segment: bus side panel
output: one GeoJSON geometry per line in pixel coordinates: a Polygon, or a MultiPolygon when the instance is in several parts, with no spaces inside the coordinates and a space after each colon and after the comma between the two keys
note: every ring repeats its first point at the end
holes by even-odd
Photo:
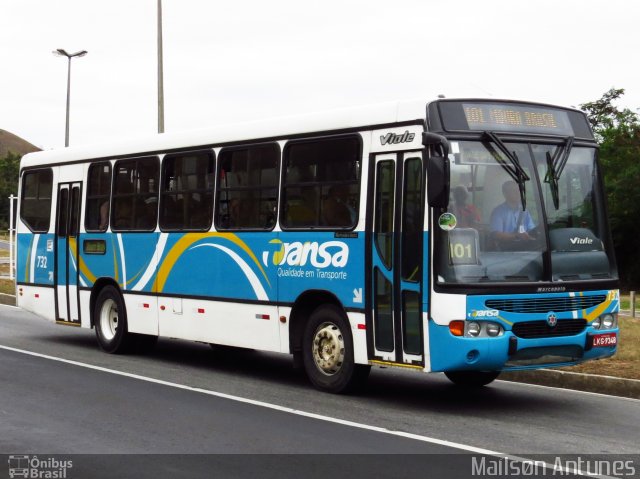
{"type": "Polygon", "coordinates": [[[166,307],[160,310],[159,335],[275,351],[281,351],[280,329],[277,304],[277,279],[275,270],[268,268],[264,260],[276,235],[262,232],[232,233],[205,232],[201,233],[172,233],[159,253],[159,257],[155,289],[160,295],[159,304],[166,307]],[[164,302],[164,297],[168,297],[170,301],[164,302]]]}
{"type": "MultiPolygon", "coordinates": [[[[156,298],[152,296],[157,264],[157,247],[166,236],[155,232],[150,233],[86,233],[81,235],[80,258],[79,264],[80,272],[80,283],[84,289],[82,297],[87,298],[86,292],[92,289],[97,280],[101,278],[109,278],[116,282],[125,297],[128,315],[128,327],[130,332],[154,335],[158,335],[158,322],[156,304],[156,298]],[[147,307],[139,308],[139,304],[147,304],[147,307]],[[126,295],[127,291],[135,292],[131,295],[126,295]],[[149,294],[138,298],[134,296],[149,294]],[[155,249],[149,245],[156,245],[155,249]]],[[[85,311],[88,313],[88,301],[82,301],[83,320],[85,311]]]]}
{"type": "Polygon", "coordinates": [[[41,316],[51,321],[55,321],[54,259],[54,234],[18,233],[17,240],[16,279],[18,284],[17,291],[17,306],[41,316]]]}

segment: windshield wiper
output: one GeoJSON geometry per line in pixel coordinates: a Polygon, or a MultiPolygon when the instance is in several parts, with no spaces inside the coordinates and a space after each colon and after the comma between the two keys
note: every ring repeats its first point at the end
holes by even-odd
{"type": "Polygon", "coordinates": [[[498,148],[510,162],[510,165],[500,156],[496,157],[496,160],[518,185],[520,193],[520,197],[523,211],[526,211],[526,195],[525,182],[530,180],[530,178],[522,167],[515,151],[510,152],[506,146],[496,134],[495,132],[485,130],[484,135],[498,147],[498,148]]]}
{"type": "Polygon", "coordinates": [[[567,137],[564,147],[557,148],[553,156],[553,158],[549,152],[546,153],[547,166],[547,170],[544,181],[549,184],[555,209],[559,210],[559,179],[565,167],[571,152],[574,140],[574,137],[567,137]]]}

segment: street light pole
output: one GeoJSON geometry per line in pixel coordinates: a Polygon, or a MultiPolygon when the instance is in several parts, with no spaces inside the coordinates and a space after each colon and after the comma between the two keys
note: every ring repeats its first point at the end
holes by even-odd
{"type": "Polygon", "coordinates": [[[66,111],[66,117],[65,140],[65,147],[69,147],[69,128],[70,106],[70,89],[71,67],[71,59],[75,57],[81,57],[87,54],[87,51],[83,50],[72,54],[67,53],[64,49],[58,49],[52,52],[58,56],[63,56],[67,57],[68,61],[68,71],[67,88],[66,111]]]}
{"type": "Polygon", "coordinates": [[[164,103],[163,80],[163,53],[162,30],[162,9],[161,0],[157,0],[157,44],[158,66],[158,133],[164,133],[164,103]]]}

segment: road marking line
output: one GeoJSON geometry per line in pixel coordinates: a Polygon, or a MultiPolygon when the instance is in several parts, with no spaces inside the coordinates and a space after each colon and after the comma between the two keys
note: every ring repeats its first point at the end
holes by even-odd
{"type": "MultiPolygon", "coordinates": [[[[572,473],[571,468],[558,467],[553,464],[490,450],[407,432],[392,430],[386,428],[340,419],[256,400],[200,388],[185,385],[107,368],[21,349],[0,345],[0,349],[73,365],[94,370],[175,388],[204,394],[216,397],[287,413],[351,427],[405,438],[427,443],[448,447],[479,454],[512,460],[517,462],[538,463],[543,467],[555,472],[572,473]]],[[[582,475],[606,479],[618,479],[608,476],[584,473],[582,475]]]]}
{"type": "Polygon", "coordinates": [[[0,345],[1,349],[73,365],[157,384],[209,395],[238,402],[262,407],[283,412],[348,426],[407,438],[429,443],[450,447],[480,454],[502,457],[506,454],[466,445],[401,431],[396,431],[384,428],[331,417],[265,402],[219,392],[134,374],[85,363],[6,346],[0,345]]]}

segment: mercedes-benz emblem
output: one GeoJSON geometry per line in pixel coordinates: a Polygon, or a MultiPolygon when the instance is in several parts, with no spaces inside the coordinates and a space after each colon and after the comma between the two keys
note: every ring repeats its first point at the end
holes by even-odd
{"type": "Polygon", "coordinates": [[[547,322],[550,327],[555,327],[557,324],[558,319],[555,313],[552,312],[548,314],[547,318],[547,322]]]}

